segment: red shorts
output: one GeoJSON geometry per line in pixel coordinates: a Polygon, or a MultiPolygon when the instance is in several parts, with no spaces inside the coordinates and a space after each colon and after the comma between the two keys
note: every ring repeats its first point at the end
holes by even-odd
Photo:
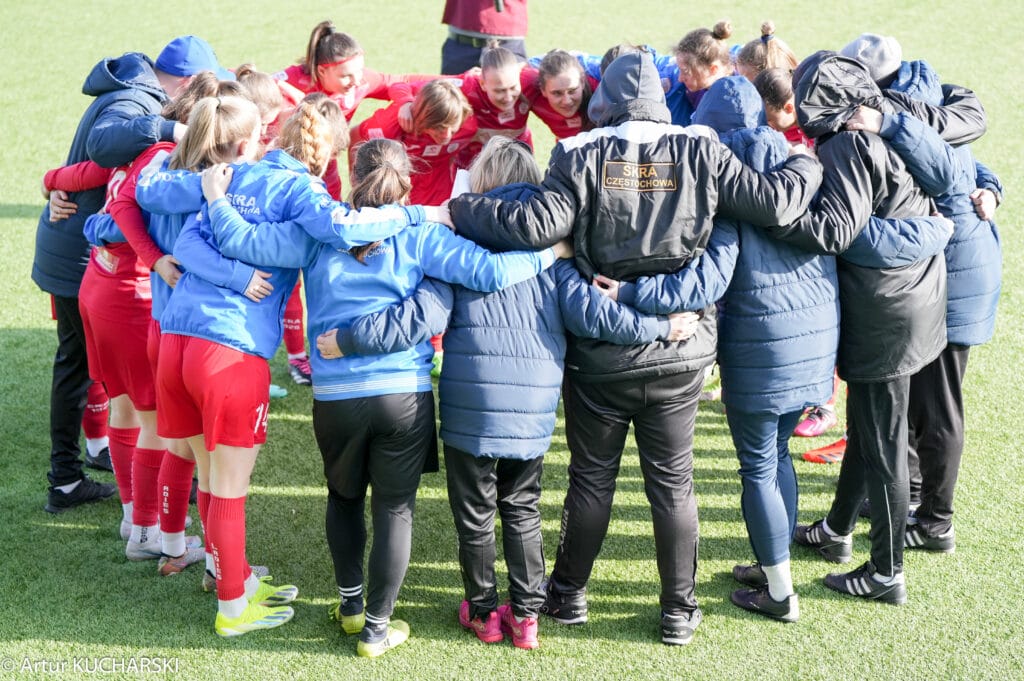
{"type": "Polygon", "coordinates": [[[266,360],[204,339],[169,333],[161,336],[157,377],[157,390],[160,407],[157,416],[158,434],[163,437],[179,439],[203,434],[208,452],[220,445],[250,448],[265,443],[269,402],[270,369],[266,360]]]}
{"type": "Polygon", "coordinates": [[[79,304],[85,338],[90,378],[103,383],[110,398],[127,395],[136,409],[140,411],[152,411],[156,409],[156,396],[153,371],[146,352],[149,325],[147,320],[142,323],[135,319],[110,320],[92,313],[83,298],[79,298],[79,304]]]}
{"type": "Polygon", "coordinates": [[[151,367],[154,378],[157,374],[159,353],[159,347],[161,339],[161,329],[158,321],[151,318],[148,329],[147,344],[147,357],[151,367]]]}

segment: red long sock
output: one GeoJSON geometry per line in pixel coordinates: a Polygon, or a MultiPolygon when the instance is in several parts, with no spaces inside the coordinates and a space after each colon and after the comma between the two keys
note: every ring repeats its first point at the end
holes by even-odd
{"type": "MultiPolygon", "coordinates": [[[[83,415],[82,426],[85,437],[92,440],[101,438],[108,435],[109,399],[103,383],[94,380],[88,389],[86,409],[83,415]]],[[[109,436],[113,438],[112,431],[109,436]]]]}
{"type": "Polygon", "coordinates": [[[226,498],[211,495],[208,514],[207,541],[214,559],[218,600],[232,600],[246,595],[244,585],[248,563],[245,556],[246,544],[246,524],[245,509],[246,497],[226,498]]]}
{"type": "Polygon", "coordinates": [[[149,449],[136,447],[133,465],[133,491],[134,495],[133,516],[133,524],[145,527],[158,525],[159,512],[159,485],[158,480],[160,468],[166,450],[149,449]]]}
{"type": "Polygon", "coordinates": [[[207,491],[197,490],[197,506],[204,536],[204,547],[208,555],[211,551],[210,547],[208,531],[208,521],[209,509],[211,498],[211,494],[207,491]]]}
{"type": "Polygon", "coordinates": [[[133,499],[133,463],[135,448],[140,429],[136,428],[125,429],[111,426],[109,430],[109,445],[111,460],[114,470],[115,480],[122,504],[132,503],[133,499]]]}
{"type": "Polygon", "coordinates": [[[162,532],[184,532],[188,508],[188,502],[195,462],[179,457],[168,451],[163,457],[158,476],[158,484],[160,496],[160,524],[162,532]]]}

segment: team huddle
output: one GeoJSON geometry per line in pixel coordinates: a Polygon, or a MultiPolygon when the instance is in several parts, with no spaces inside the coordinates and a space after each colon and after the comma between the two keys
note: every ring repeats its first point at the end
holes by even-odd
{"type": "Polygon", "coordinates": [[[267,438],[271,359],[284,341],[293,380],[312,387],[314,432],[327,484],[326,537],[340,597],[329,613],[363,656],[377,657],[410,638],[410,624],[392,617],[410,559],[416,495],[422,473],[440,470],[439,434],[465,598],[452,615],[481,641],[536,649],[540,618],[569,626],[588,620],[587,583],[607,532],[620,460],[632,424],[651,515],[659,576],[662,643],[689,644],[703,617],[694,593],[699,539],[693,472],[695,418],[707,371],[716,361],[742,485],[741,509],[754,558],[733,568],[735,606],[788,623],[800,617],[789,561],[793,541],[834,563],[850,562],[857,516],[870,516],[871,558],[852,571],[827,574],[825,585],[842,594],[898,605],[907,600],[903,550],[954,551],[953,498],[963,445],[963,380],[970,348],[992,338],[1001,274],[1000,240],[992,219],[1003,194],[1000,182],[969,150],[986,129],[985,112],[972,90],[943,82],[925,61],[905,61],[896,39],[865,33],[841,49],[798,58],[766,21],[760,37],[734,47],[728,22],[686,33],[669,55],[626,43],[598,55],[558,49],[530,60],[494,43],[483,49],[478,66],[458,75],[386,74],[368,69],[360,43],[325,20],[313,29],[304,60],[273,75],[245,65],[228,72],[197,36],[176,37],[154,61],[135,51],[97,63],[82,90],[95,99],[83,116],[65,166],[47,172],[32,279],[52,296],[59,341],[51,395],[50,513],[119,495],[127,559],[154,560],[164,577],[203,563],[202,587],[217,596],[216,634],[235,636],[288,623],[299,591],[247,559],[246,499],[257,454],[267,438]],[[847,385],[846,435],[826,460],[841,461],[838,489],[827,517],[798,526],[798,484],[788,439],[833,427],[839,378],[847,385]],[[545,566],[540,514],[541,474],[561,399],[571,459],[554,566],[545,566]],[[559,140],[543,173],[534,158],[530,114],[559,140]],[[503,599],[496,575],[495,517],[499,515],[509,586],[503,599]],[[87,431],[86,465],[113,469],[116,486],[83,475],[79,427],[87,431]],[[349,121],[367,97],[391,102],[355,126],[349,121]],[[203,536],[187,534],[193,492],[203,536]],[[369,488],[372,542],[367,556],[366,498],[369,488]],[[349,188],[337,164],[348,161],[349,188]]]}

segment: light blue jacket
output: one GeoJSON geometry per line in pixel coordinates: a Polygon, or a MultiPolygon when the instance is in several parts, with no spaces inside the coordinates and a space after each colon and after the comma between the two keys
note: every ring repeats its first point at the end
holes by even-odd
{"type": "MultiPolygon", "coordinates": [[[[276,149],[258,163],[236,166],[227,197],[214,205],[235,206],[234,215],[263,224],[289,222],[303,238],[328,240],[332,248],[348,249],[385,238],[423,220],[422,208],[394,206],[353,212],[347,205],[334,202],[327,193],[321,180],[309,174],[304,165],[284,152],[276,149]]],[[[209,209],[205,209],[186,223],[174,246],[173,254],[186,268],[160,319],[162,332],[199,337],[269,359],[281,342],[283,309],[297,278],[296,266],[262,267],[272,275],[269,280],[275,290],[266,298],[256,304],[237,292],[245,290],[244,271],[239,270],[228,286],[218,286],[196,275],[194,269],[200,258],[209,257],[209,247],[218,245],[212,235],[209,209]]],[[[164,182],[155,176],[150,187],[165,186],[165,196],[183,196],[190,201],[201,195],[200,176],[192,174],[171,174],[164,182]]]]}

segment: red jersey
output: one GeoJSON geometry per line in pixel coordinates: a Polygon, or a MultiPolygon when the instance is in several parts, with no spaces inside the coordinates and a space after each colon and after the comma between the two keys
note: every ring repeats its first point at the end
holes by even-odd
{"type": "MultiPolygon", "coordinates": [[[[547,125],[551,131],[559,141],[595,127],[587,115],[586,108],[588,97],[584,97],[578,110],[573,117],[565,117],[554,109],[542,92],[539,83],[539,71],[531,67],[523,68],[521,80],[523,96],[529,102],[529,106],[534,115],[547,125]]],[[[599,82],[590,76],[585,76],[586,86],[592,94],[599,82]]]]}
{"type": "Polygon", "coordinates": [[[477,131],[477,125],[474,116],[469,116],[447,144],[437,144],[429,135],[408,133],[402,130],[398,121],[398,113],[402,104],[397,103],[377,111],[358,126],[358,135],[361,140],[384,138],[396,140],[404,145],[412,166],[410,203],[420,205],[439,205],[450,198],[454,182],[455,167],[454,160],[458,154],[474,141],[477,131]]]}
{"type": "Polygon", "coordinates": [[[155,156],[162,151],[171,153],[177,145],[173,142],[159,142],[144,150],[127,168],[127,175],[123,184],[111,200],[108,193],[107,210],[115,220],[119,228],[148,271],[165,253],[151,237],[147,224],[135,197],[139,175],[155,156]]]}
{"type": "MultiPolygon", "coordinates": [[[[325,93],[338,104],[347,120],[351,120],[360,102],[366,98],[389,100],[394,99],[389,93],[389,88],[398,83],[424,79],[430,77],[421,75],[405,76],[397,76],[380,73],[368,68],[363,69],[363,82],[343,95],[336,93],[325,93]]],[[[273,75],[275,79],[284,81],[306,94],[313,92],[324,92],[302,65],[297,64],[273,75]]]]}

